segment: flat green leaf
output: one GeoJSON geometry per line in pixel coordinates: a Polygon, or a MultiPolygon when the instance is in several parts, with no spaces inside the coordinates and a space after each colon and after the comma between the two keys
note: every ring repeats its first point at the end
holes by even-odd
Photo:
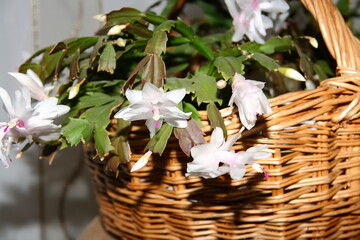
{"type": "Polygon", "coordinates": [[[113,74],[116,67],[116,53],[114,48],[112,44],[111,43],[107,43],[105,47],[100,56],[98,68],[98,71],[105,71],[110,73],[113,74]]]}
{"type": "Polygon", "coordinates": [[[130,146],[129,144],[127,135],[131,125],[131,122],[123,120],[124,119],[118,119],[116,133],[116,135],[112,138],[111,143],[114,148],[113,152],[115,156],[111,161],[110,163],[107,163],[107,168],[112,169],[113,173],[114,171],[115,173],[117,168],[120,163],[126,163],[130,160],[131,152],[130,146]]]}
{"type": "Polygon", "coordinates": [[[236,72],[237,73],[244,74],[244,66],[242,62],[243,62],[243,58],[231,57],[224,57],[220,56],[215,59],[214,64],[218,70],[218,71],[226,81],[230,78],[234,76],[236,72]]]}
{"type": "Polygon", "coordinates": [[[259,52],[261,45],[261,44],[253,42],[247,42],[245,43],[241,45],[240,44],[240,49],[245,50],[249,52],[259,52]]]}
{"type": "Polygon", "coordinates": [[[146,27],[140,24],[134,23],[127,25],[126,29],[123,31],[126,31],[135,35],[140,36],[138,37],[148,38],[152,37],[153,32],[146,27]]]}
{"type": "Polygon", "coordinates": [[[63,134],[67,141],[68,142],[69,142],[71,146],[74,146],[84,139],[88,140],[89,138],[89,134],[90,136],[92,131],[92,127],[91,125],[87,120],[70,118],[69,122],[65,125],[62,128],[63,134]]]}
{"type": "Polygon", "coordinates": [[[106,15],[107,21],[107,25],[111,25],[111,26],[124,24],[141,20],[144,15],[142,12],[134,8],[125,7],[118,10],[116,10],[111,12],[106,15]]]}
{"type": "Polygon", "coordinates": [[[103,46],[105,44],[104,42],[106,38],[102,36],[103,37],[99,37],[96,44],[94,45],[94,49],[93,49],[91,54],[90,56],[90,60],[91,64],[95,61],[96,57],[100,55],[99,51],[103,46]]]}
{"type": "Polygon", "coordinates": [[[64,56],[62,51],[59,51],[59,52],[49,55],[47,54],[49,53],[44,53],[43,57],[40,62],[40,65],[42,66],[42,70],[43,74],[39,74],[45,78],[43,79],[47,78],[53,74],[56,67],[59,63],[59,61],[62,61],[62,59],[64,56]]]}
{"type": "Polygon", "coordinates": [[[176,31],[183,35],[185,37],[191,40],[193,40],[193,39],[195,35],[194,31],[191,27],[186,24],[180,19],[178,19],[176,24],[175,27],[176,31]]]}
{"type": "Polygon", "coordinates": [[[178,78],[172,77],[174,78],[166,78],[165,85],[165,89],[169,89],[172,90],[181,88],[185,88],[187,92],[195,92],[194,83],[193,79],[183,78],[178,78]]]}
{"type": "Polygon", "coordinates": [[[56,43],[51,49],[49,52],[49,56],[50,55],[57,52],[61,51],[67,48],[67,44],[63,41],[56,43]]]}
{"type": "Polygon", "coordinates": [[[167,142],[169,138],[171,135],[173,128],[173,126],[171,126],[166,123],[164,124],[163,124],[160,130],[151,138],[149,142],[145,148],[145,151],[150,150],[155,153],[157,153],[161,156],[167,144],[167,142]]]}
{"type": "Polygon", "coordinates": [[[218,51],[215,55],[217,57],[222,56],[226,57],[229,56],[233,56],[237,57],[238,56],[242,56],[243,54],[243,53],[239,47],[230,46],[232,47],[227,47],[223,49],[220,50],[222,51],[218,51]]]}
{"type": "Polygon", "coordinates": [[[311,78],[311,77],[313,74],[313,70],[312,66],[313,64],[310,58],[303,52],[299,46],[295,45],[297,53],[298,53],[300,59],[299,64],[301,70],[304,74],[306,78],[311,78]]]}
{"type": "Polygon", "coordinates": [[[162,31],[155,31],[153,34],[153,35],[149,40],[146,46],[144,53],[148,54],[152,54],[161,55],[161,54],[166,52],[166,50],[167,40],[168,40],[166,32],[162,31]]]}
{"type": "Polygon", "coordinates": [[[123,86],[123,87],[122,91],[125,92],[127,88],[132,87],[133,84],[137,75],[142,68],[148,63],[151,57],[151,55],[146,55],[137,65],[133,70],[123,86]]]}
{"type": "Polygon", "coordinates": [[[211,126],[214,130],[217,126],[218,127],[222,128],[224,134],[224,138],[228,137],[227,136],[227,131],[225,125],[224,120],[218,108],[217,108],[215,103],[212,102],[207,105],[207,110],[209,121],[210,119],[211,126]]]}
{"type": "Polygon", "coordinates": [[[68,56],[70,56],[74,54],[79,48],[81,53],[82,52],[96,44],[99,38],[99,37],[95,36],[97,37],[84,37],[78,38],[74,40],[67,43],[67,48],[68,56]]]}
{"type": "Polygon", "coordinates": [[[145,17],[144,15],[145,20],[149,22],[150,23],[154,24],[155,26],[159,25],[168,20],[168,19],[162,16],[160,16],[151,12],[145,12],[145,17]]]}
{"type": "Polygon", "coordinates": [[[106,128],[110,122],[110,116],[114,108],[120,105],[124,99],[119,97],[114,97],[114,101],[100,106],[90,108],[87,110],[82,114],[80,116],[81,119],[85,119],[89,122],[95,124],[100,127],[106,128]]]}
{"type": "Polygon", "coordinates": [[[94,134],[95,146],[97,153],[97,154],[102,161],[106,155],[107,156],[110,151],[113,150],[113,146],[112,146],[110,141],[109,134],[103,127],[99,126],[96,125],[95,128],[94,134]]]}
{"type": "Polygon", "coordinates": [[[169,36],[168,39],[168,46],[177,46],[189,43],[191,42],[188,38],[176,36],[169,36]]]}
{"type": "Polygon", "coordinates": [[[161,57],[157,55],[151,54],[150,53],[150,58],[149,60],[144,67],[143,73],[142,76],[142,81],[143,85],[147,82],[149,82],[153,84],[158,87],[163,87],[164,78],[166,77],[166,71],[165,64],[161,57]]]}
{"type": "Polygon", "coordinates": [[[67,50],[65,49],[61,51],[61,54],[56,64],[55,69],[54,76],[54,80],[58,80],[59,79],[60,73],[62,70],[63,65],[63,61],[65,57],[67,54],[67,50]]]}
{"type": "Polygon", "coordinates": [[[215,77],[209,76],[205,74],[200,73],[196,73],[194,77],[192,79],[194,82],[195,92],[195,96],[199,105],[203,102],[218,102],[221,106],[222,102],[222,99],[218,98],[217,94],[216,79],[215,77]]]}
{"type": "Polygon", "coordinates": [[[71,79],[73,79],[73,80],[78,78],[79,66],[80,49],[78,49],[74,55],[73,59],[72,60],[69,68],[70,72],[70,74],[69,74],[71,79]]]}
{"type": "Polygon", "coordinates": [[[86,108],[100,106],[111,102],[114,101],[115,98],[106,94],[99,92],[91,92],[86,95],[80,97],[78,102],[78,106],[80,109],[84,109],[86,108]]]}
{"type": "Polygon", "coordinates": [[[286,36],[282,37],[277,36],[267,40],[264,44],[260,46],[259,50],[267,54],[271,54],[276,52],[287,51],[293,48],[292,40],[290,36],[286,36]]]}
{"type": "Polygon", "coordinates": [[[165,21],[155,28],[155,31],[163,31],[170,32],[171,29],[176,25],[176,21],[172,20],[167,20],[165,21]]]}
{"type": "Polygon", "coordinates": [[[214,54],[212,50],[200,37],[196,36],[192,41],[191,44],[194,48],[202,54],[205,58],[209,60],[213,60],[214,58],[214,54]]]}
{"type": "Polygon", "coordinates": [[[267,69],[267,70],[271,71],[278,68],[279,66],[277,62],[274,59],[267,56],[261,53],[253,53],[251,59],[252,59],[256,61],[261,65],[267,69]]]}

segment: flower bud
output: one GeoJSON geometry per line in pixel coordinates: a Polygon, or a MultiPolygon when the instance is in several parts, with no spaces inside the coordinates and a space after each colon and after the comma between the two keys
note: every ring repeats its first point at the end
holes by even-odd
{"type": "Polygon", "coordinates": [[[226,87],[227,86],[227,82],[224,80],[222,79],[218,81],[217,82],[216,84],[218,89],[222,89],[226,87]]]}
{"type": "Polygon", "coordinates": [[[68,99],[72,99],[76,97],[80,89],[80,84],[77,84],[75,85],[70,89],[68,99]]]}
{"type": "Polygon", "coordinates": [[[128,26],[125,24],[123,25],[116,25],[109,29],[108,33],[106,34],[109,35],[115,35],[119,34],[122,30],[126,28],[128,26]]]}
{"type": "Polygon", "coordinates": [[[306,36],[304,38],[309,40],[309,42],[314,48],[318,48],[318,43],[316,39],[317,38],[306,36]]]}
{"type": "Polygon", "coordinates": [[[306,81],[306,80],[301,73],[300,73],[294,69],[286,67],[281,67],[277,69],[278,71],[287,77],[294,80],[301,81],[306,81]]]}
{"type": "Polygon", "coordinates": [[[106,15],[104,14],[99,14],[92,17],[94,18],[94,19],[100,22],[106,22],[107,18],[106,20],[106,15]]]}
{"type": "Polygon", "coordinates": [[[122,38],[119,38],[116,40],[116,44],[120,47],[125,47],[126,45],[127,40],[122,38]]]}

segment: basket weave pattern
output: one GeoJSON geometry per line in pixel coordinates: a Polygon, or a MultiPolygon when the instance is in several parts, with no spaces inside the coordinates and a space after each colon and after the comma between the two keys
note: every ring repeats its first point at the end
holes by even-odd
{"type": "MultiPolygon", "coordinates": [[[[304,4],[317,20],[330,53],[337,60],[339,76],[325,81],[316,89],[285,94],[270,100],[273,113],[262,117],[253,129],[244,133],[242,138],[233,146],[234,150],[243,150],[258,144],[267,144],[273,154],[272,158],[259,162],[269,174],[268,180],[248,167],[245,178],[236,181],[224,176],[214,179],[204,179],[196,177],[184,177],[186,165],[190,160],[180,149],[175,138],[170,138],[166,150],[161,157],[153,157],[147,166],[131,174],[129,170],[142,155],[149,135],[143,122],[134,122],[128,139],[132,148],[132,159],[128,166],[122,166],[118,179],[104,171],[104,163],[91,159],[94,154],[90,145],[86,147],[88,162],[94,180],[101,217],[105,229],[123,239],[175,239],[298,239],[360,239],[360,74],[359,41],[351,34],[331,0],[315,1],[302,0],[304,4]]],[[[236,109],[228,108],[222,110],[229,136],[235,134],[241,126],[236,109]]],[[[204,131],[208,137],[212,131],[205,112],[201,112],[204,131]]]]}

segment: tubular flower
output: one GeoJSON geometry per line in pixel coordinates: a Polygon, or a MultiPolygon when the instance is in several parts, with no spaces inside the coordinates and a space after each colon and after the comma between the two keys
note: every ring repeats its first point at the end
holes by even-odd
{"type": "Polygon", "coordinates": [[[184,89],[178,89],[166,92],[162,88],[158,88],[154,85],[150,83],[146,83],[143,88],[143,90],[134,90],[128,89],[125,94],[130,103],[130,105],[122,109],[115,114],[115,118],[121,118],[128,121],[146,120],[146,125],[150,132],[150,137],[153,137],[161,127],[164,121],[165,122],[172,126],[180,128],[187,128],[187,120],[192,113],[185,113],[178,108],[177,105],[184,97],[186,93],[184,89]]]}
{"type": "Polygon", "coordinates": [[[31,142],[35,137],[37,140],[48,141],[55,140],[60,136],[59,129],[60,131],[60,126],[53,123],[56,118],[67,113],[69,111],[69,107],[64,105],[57,105],[57,98],[49,98],[37,103],[33,108],[31,105],[31,99],[29,91],[24,87],[20,92],[19,90],[15,91],[15,97],[13,103],[5,89],[0,88],[0,96],[3,102],[5,110],[8,116],[9,120],[7,123],[3,123],[2,131],[5,133],[0,140],[0,142],[5,135],[12,135],[12,140],[17,141],[19,137],[24,137],[31,142]]]}
{"type": "Polygon", "coordinates": [[[236,73],[234,77],[234,81],[232,85],[232,90],[233,92],[229,102],[229,106],[233,106],[234,101],[238,108],[240,119],[242,123],[247,129],[251,129],[255,125],[258,115],[267,114],[272,112],[270,105],[267,99],[262,90],[265,83],[259,81],[251,80],[247,80],[240,74],[236,73]]]}
{"type": "Polygon", "coordinates": [[[277,21],[276,26],[282,26],[284,25],[278,22],[280,20],[285,22],[284,16],[287,16],[287,14],[282,15],[282,18],[278,18],[278,14],[285,13],[289,10],[289,5],[283,0],[225,0],[229,12],[233,19],[234,30],[234,34],[232,40],[235,42],[242,40],[245,34],[250,40],[263,44],[267,29],[273,28],[275,19],[277,21]],[[262,14],[262,12],[266,12],[269,16],[262,14]]]}
{"type": "Polygon", "coordinates": [[[206,178],[214,178],[224,174],[229,173],[232,179],[239,180],[245,175],[246,169],[246,164],[250,164],[257,172],[263,172],[266,178],[268,176],[264,169],[257,163],[253,160],[260,160],[269,158],[272,154],[261,151],[267,148],[267,145],[262,145],[250,148],[245,152],[236,153],[230,149],[239,137],[243,129],[242,129],[227,142],[224,141],[223,132],[221,128],[215,128],[211,136],[210,143],[203,144],[195,146],[191,149],[191,154],[194,160],[187,164],[187,171],[186,176],[198,176],[206,178]]]}
{"type": "Polygon", "coordinates": [[[187,164],[187,176],[201,176],[206,178],[211,177],[216,177],[221,175],[219,171],[219,166],[220,162],[225,162],[229,161],[235,157],[236,153],[230,149],[239,137],[242,131],[242,130],[237,134],[232,137],[229,141],[225,142],[223,133],[222,128],[216,127],[211,134],[210,143],[208,143],[197,145],[191,148],[191,155],[194,160],[187,164]]]}

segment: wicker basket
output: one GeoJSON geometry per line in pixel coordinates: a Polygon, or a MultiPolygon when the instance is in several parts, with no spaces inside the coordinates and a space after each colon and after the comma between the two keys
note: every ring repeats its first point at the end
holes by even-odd
{"type": "MultiPolygon", "coordinates": [[[[142,122],[135,122],[130,132],[129,139],[132,149],[132,158],[129,166],[122,166],[118,179],[104,171],[104,163],[93,159],[94,154],[90,145],[86,147],[88,161],[95,185],[102,223],[106,230],[122,239],[175,239],[277,239],[360,239],[360,73],[359,42],[350,32],[331,0],[301,0],[313,15],[319,24],[330,53],[336,59],[338,66],[338,77],[326,80],[315,90],[303,91],[282,95],[271,100],[273,113],[264,116],[252,130],[244,133],[245,137],[234,145],[234,149],[239,150],[258,144],[267,144],[273,153],[273,157],[261,163],[269,174],[268,179],[250,169],[242,180],[235,181],[226,176],[213,179],[204,179],[196,177],[184,177],[186,165],[190,160],[179,149],[176,139],[171,138],[165,152],[161,158],[154,157],[146,167],[132,173],[128,170],[143,154],[143,150],[148,140],[148,132],[142,122]]],[[[221,110],[230,136],[240,128],[240,122],[235,109],[230,108],[221,110]]],[[[202,112],[203,131],[209,136],[211,130],[206,113],[202,112]]]]}

